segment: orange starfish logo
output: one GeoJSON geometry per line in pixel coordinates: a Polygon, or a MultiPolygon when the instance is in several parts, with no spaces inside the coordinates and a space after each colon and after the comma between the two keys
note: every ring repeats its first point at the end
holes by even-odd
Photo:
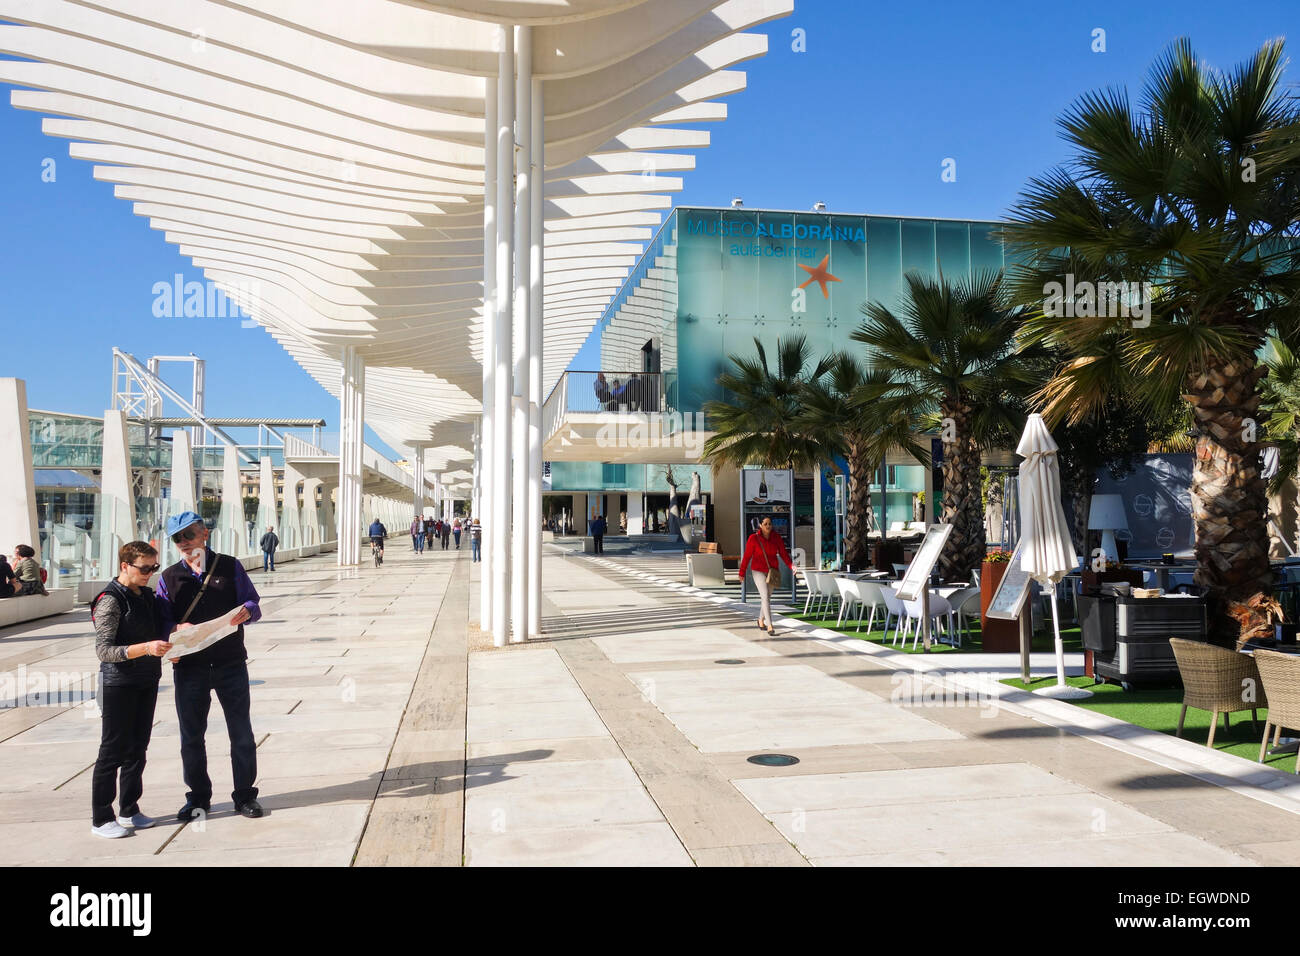
{"type": "Polygon", "coordinates": [[[798,288],[805,288],[814,281],[818,283],[825,298],[829,298],[827,283],[842,281],[830,273],[828,269],[829,255],[827,253],[815,268],[800,264],[799,267],[809,273],[809,279],[799,285],[798,288]]]}

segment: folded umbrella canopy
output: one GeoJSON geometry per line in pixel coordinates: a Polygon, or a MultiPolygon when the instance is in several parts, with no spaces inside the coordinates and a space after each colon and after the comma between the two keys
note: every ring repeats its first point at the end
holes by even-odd
{"type": "Polygon", "coordinates": [[[1039,692],[1045,695],[1060,698],[1079,698],[1091,696],[1088,690],[1068,686],[1065,681],[1064,660],[1055,585],[1078,564],[1061,497],[1058,448],[1040,414],[1031,414],[1016,450],[1025,459],[1019,467],[1020,508],[1023,521],[1020,548],[1022,570],[1044,587],[1050,589],[1055,640],[1057,684],[1039,692]]]}

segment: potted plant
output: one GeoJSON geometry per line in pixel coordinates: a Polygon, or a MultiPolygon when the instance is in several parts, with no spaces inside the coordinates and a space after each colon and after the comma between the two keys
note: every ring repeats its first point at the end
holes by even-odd
{"type": "Polygon", "coordinates": [[[986,554],[982,562],[980,576],[981,606],[981,630],[983,649],[989,652],[1013,652],[1019,650],[1019,629],[1018,622],[988,618],[987,610],[1003,578],[1009,569],[1012,553],[1005,550],[996,550],[986,554]]]}

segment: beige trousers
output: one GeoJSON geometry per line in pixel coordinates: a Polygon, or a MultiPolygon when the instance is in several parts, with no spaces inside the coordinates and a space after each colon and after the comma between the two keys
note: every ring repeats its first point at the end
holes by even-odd
{"type": "Polygon", "coordinates": [[[751,568],[750,573],[752,582],[760,598],[761,606],[760,617],[770,627],[774,626],[771,607],[771,590],[767,580],[767,573],[751,568]]]}

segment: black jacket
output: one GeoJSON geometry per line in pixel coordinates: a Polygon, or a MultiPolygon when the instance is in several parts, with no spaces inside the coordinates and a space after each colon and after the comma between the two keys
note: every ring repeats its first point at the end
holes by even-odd
{"type": "MultiPolygon", "coordinates": [[[[105,602],[115,603],[120,616],[113,642],[116,646],[131,645],[161,639],[162,619],[153,589],[143,586],[137,595],[114,578],[96,599],[92,607],[92,616],[97,612],[101,613],[105,602]]],[[[112,662],[100,661],[101,684],[105,686],[157,686],[161,676],[161,658],[146,656],[138,658],[112,662]]]]}
{"type": "Polygon", "coordinates": [[[278,536],[273,532],[268,532],[261,537],[260,547],[263,552],[274,552],[278,546],[279,542],[278,536]]]}
{"type": "MultiPolygon", "coordinates": [[[[196,624],[211,620],[229,612],[240,605],[235,584],[235,557],[208,551],[205,567],[213,571],[206,590],[186,621],[196,624]]],[[[185,562],[181,560],[163,571],[162,576],[174,621],[179,624],[201,587],[201,579],[195,576],[185,562]]],[[[201,651],[183,656],[177,662],[176,667],[220,666],[245,661],[247,656],[244,640],[244,628],[241,624],[236,632],[220,640],[201,651]]]]}

